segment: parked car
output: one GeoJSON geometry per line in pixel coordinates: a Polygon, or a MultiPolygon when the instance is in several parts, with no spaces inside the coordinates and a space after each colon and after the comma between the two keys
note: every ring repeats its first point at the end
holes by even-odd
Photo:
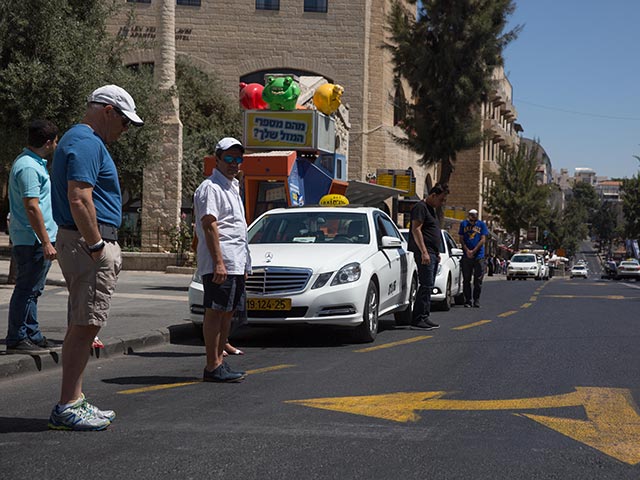
{"type": "MultiPolygon", "coordinates": [[[[462,273],[460,264],[463,254],[463,250],[459,248],[451,236],[447,231],[442,230],[442,244],[440,254],[440,261],[438,267],[431,298],[434,309],[449,311],[452,304],[462,305],[464,301],[462,278],[462,273]]],[[[409,229],[400,229],[407,243],[408,241],[409,229]]]]}
{"type": "Polygon", "coordinates": [[[575,277],[588,278],[588,271],[585,265],[581,264],[576,264],[571,268],[570,273],[570,278],[572,279],[575,277]]]}
{"type": "Polygon", "coordinates": [[[602,279],[613,279],[617,278],[617,266],[615,262],[610,260],[611,261],[606,261],[603,266],[603,272],[601,276],[602,279]]]}
{"type": "Polygon", "coordinates": [[[507,269],[507,280],[534,278],[539,281],[540,277],[540,266],[538,263],[536,254],[532,253],[515,253],[510,260],[507,269]]]}
{"type": "Polygon", "coordinates": [[[616,278],[619,279],[635,279],[636,281],[640,281],[640,263],[634,259],[630,260],[621,261],[618,266],[616,278]]]}
{"type": "MultiPolygon", "coordinates": [[[[417,270],[413,257],[407,250],[407,243],[391,219],[379,209],[370,207],[299,207],[274,209],[263,214],[248,227],[248,238],[253,270],[246,283],[248,324],[253,325],[275,324],[280,325],[302,324],[346,326],[353,327],[356,341],[371,342],[376,338],[379,316],[393,313],[398,324],[406,325],[410,323],[418,282],[417,270]]],[[[202,324],[202,280],[194,276],[189,289],[189,302],[192,322],[202,324]]]]}

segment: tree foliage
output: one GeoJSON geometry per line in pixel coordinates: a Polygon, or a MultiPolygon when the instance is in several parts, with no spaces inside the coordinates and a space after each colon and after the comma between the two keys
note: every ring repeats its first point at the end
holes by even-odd
{"type": "Polygon", "coordinates": [[[103,0],[4,0],[0,5],[0,140],[4,148],[0,151],[0,177],[5,183],[12,161],[26,143],[28,122],[36,118],[46,118],[54,122],[62,133],[81,119],[88,94],[101,85],[115,83],[126,89],[135,99],[138,112],[145,121],[144,128],[132,128],[110,149],[118,167],[123,189],[138,195],[141,189],[142,167],[155,160],[153,147],[159,135],[157,120],[158,103],[161,99],[148,72],[131,70],[122,64],[121,56],[127,46],[120,39],[108,37],[104,20],[114,13],[115,5],[103,0]]]}
{"type": "Polygon", "coordinates": [[[486,200],[489,211],[499,217],[501,225],[516,238],[515,248],[519,248],[519,234],[521,229],[525,229],[531,226],[540,226],[541,219],[548,217],[548,206],[549,188],[544,185],[538,185],[536,173],[539,144],[535,142],[531,148],[523,144],[512,154],[499,161],[499,170],[490,189],[486,200]]]}
{"type": "MultiPolygon", "coordinates": [[[[391,51],[397,78],[406,80],[412,91],[412,99],[405,105],[407,116],[401,125],[407,137],[397,140],[421,155],[420,165],[432,165],[442,161],[440,183],[447,183],[455,165],[456,153],[479,145],[482,140],[480,124],[480,106],[484,96],[493,88],[492,77],[494,67],[503,64],[502,53],[507,44],[518,36],[519,27],[504,33],[508,16],[516,9],[512,0],[423,0],[416,19],[403,3],[395,0],[387,21],[391,39],[386,48],[391,51]]],[[[409,4],[416,5],[416,0],[409,0],[409,4]]]]}
{"type": "Polygon", "coordinates": [[[624,178],[622,183],[623,201],[623,211],[625,220],[624,233],[627,238],[634,239],[640,238],[640,173],[628,179],[624,178]]]}

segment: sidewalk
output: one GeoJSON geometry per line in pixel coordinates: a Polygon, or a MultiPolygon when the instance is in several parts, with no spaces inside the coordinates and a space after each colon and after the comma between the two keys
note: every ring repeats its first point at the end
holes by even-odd
{"type": "MultiPolygon", "coordinates": [[[[128,272],[124,271],[120,273],[108,324],[100,333],[100,337],[106,348],[92,351],[92,360],[125,354],[142,349],[193,336],[194,331],[191,322],[186,320],[188,314],[186,285],[187,287],[191,276],[182,274],[168,274],[156,272],[128,272]],[[152,311],[156,309],[167,313],[161,315],[147,315],[130,322],[126,313],[131,310],[133,301],[135,309],[152,311]],[[127,289],[133,290],[142,288],[146,291],[139,293],[127,293],[127,289]]],[[[61,366],[60,349],[47,354],[38,356],[6,354],[4,343],[6,332],[8,307],[14,286],[6,284],[9,270],[9,259],[3,256],[0,260],[0,374],[0,381],[13,376],[34,373],[61,366]]],[[[61,345],[66,329],[66,285],[58,263],[54,261],[47,278],[47,287],[39,302],[39,311],[47,310],[40,315],[40,324],[43,334],[54,343],[61,345]]]]}

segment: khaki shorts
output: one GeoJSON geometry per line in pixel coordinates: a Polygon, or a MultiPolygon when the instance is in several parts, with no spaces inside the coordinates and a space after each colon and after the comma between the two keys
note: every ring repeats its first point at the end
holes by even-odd
{"type": "Polygon", "coordinates": [[[57,257],[69,291],[68,312],[68,325],[91,325],[103,327],[106,323],[110,307],[111,297],[115,289],[118,274],[122,266],[121,250],[117,242],[106,242],[98,260],[93,260],[89,251],[88,246],[78,231],[59,229],[56,242],[57,257]]]}

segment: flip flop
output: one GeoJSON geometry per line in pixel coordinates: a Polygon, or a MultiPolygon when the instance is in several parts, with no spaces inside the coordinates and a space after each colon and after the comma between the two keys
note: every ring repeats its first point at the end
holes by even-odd
{"type": "Polygon", "coordinates": [[[244,355],[244,352],[242,350],[235,348],[234,349],[234,350],[229,352],[225,352],[228,353],[230,355],[244,355]]]}

